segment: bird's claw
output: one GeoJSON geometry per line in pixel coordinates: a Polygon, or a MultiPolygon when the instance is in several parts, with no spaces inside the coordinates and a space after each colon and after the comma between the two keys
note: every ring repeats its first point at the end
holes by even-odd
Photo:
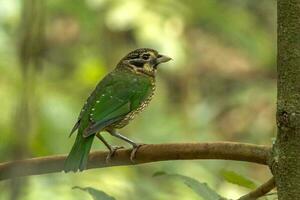
{"type": "Polygon", "coordinates": [[[132,149],[130,156],[130,158],[131,162],[135,162],[135,160],[136,154],[138,150],[141,146],[146,145],[144,144],[135,144],[132,149]]]}
{"type": "Polygon", "coordinates": [[[120,149],[125,148],[122,146],[111,146],[111,147],[108,154],[106,158],[106,163],[112,162],[111,161],[111,159],[114,155],[117,150],[120,149]]]}

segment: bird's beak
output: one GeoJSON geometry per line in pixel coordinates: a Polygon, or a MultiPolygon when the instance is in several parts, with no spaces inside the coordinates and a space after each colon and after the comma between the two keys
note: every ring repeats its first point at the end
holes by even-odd
{"type": "Polygon", "coordinates": [[[170,61],[172,58],[169,57],[164,55],[159,54],[156,60],[157,64],[164,63],[170,61]]]}

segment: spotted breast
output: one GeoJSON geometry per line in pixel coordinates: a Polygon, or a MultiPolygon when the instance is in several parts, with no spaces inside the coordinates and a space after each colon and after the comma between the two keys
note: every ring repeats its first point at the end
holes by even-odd
{"type": "Polygon", "coordinates": [[[130,121],[134,119],[136,115],[143,111],[148,105],[152,99],[153,96],[155,91],[155,80],[152,80],[151,84],[152,86],[151,92],[147,98],[142,102],[138,108],[132,111],[126,115],[125,115],[123,119],[114,123],[107,128],[111,129],[109,128],[119,129],[127,125],[130,121]]]}

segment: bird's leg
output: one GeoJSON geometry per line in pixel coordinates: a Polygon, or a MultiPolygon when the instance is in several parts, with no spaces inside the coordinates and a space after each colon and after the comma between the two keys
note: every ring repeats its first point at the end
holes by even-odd
{"type": "Polygon", "coordinates": [[[101,135],[102,134],[98,133],[96,135],[98,139],[100,139],[109,150],[109,153],[106,158],[106,161],[108,164],[115,153],[118,149],[125,148],[122,146],[113,146],[108,143],[101,135]]]}
{"type": "Polygon", "coordinates": [[[115,130],[110,130],[108,131],[111,135],[123,140],[128,143],[132,145],[132,147],[133,147],[131,152],[130,159],[133,163],[136,156],[137,151],[143,144],[136,143],[133,141],[124,136],[119,133],[114,129],[115,130]]]}

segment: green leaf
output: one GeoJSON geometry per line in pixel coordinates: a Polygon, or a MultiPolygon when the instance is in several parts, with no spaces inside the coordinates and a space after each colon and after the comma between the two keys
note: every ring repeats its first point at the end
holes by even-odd
{"type": "Polygon", "coordinates": [[[226,170],[222,170],[221,172],[221,176],[228,182],[250,189],[255,189],[257,186],[253,181],[241,175],[236,173],[237,172],[226,170]]]}
{"type": "Polygon", "coordinates": [[[84,187],[84,188],[82,187],[76,186],[71,189],[77,189],[87,192],[92,196],[93,200],[117,200],[113,197],[108,195],[104,192],[93,188],[91,187],[84,187]]]}
{"type": "Polygon", "coordinates": [[[162,171],[158,171],[156,172],[151,176],[155,177],[158,176],[167,175],[166,172],[162,171]]]}
{"type": "Polygon", "coordinates": [[[213,190],[205,183],[200,182],[197,180],[183,175],[175,174],[169,174],[165,172],[161,172],[161,171],[153,174],[154,177],[160,176],[164,176],[173,177],[183,180],[186,185],[190,188],[197,194],[205,200],[223,200],[226,199],[222,197],[213,190]]]}

